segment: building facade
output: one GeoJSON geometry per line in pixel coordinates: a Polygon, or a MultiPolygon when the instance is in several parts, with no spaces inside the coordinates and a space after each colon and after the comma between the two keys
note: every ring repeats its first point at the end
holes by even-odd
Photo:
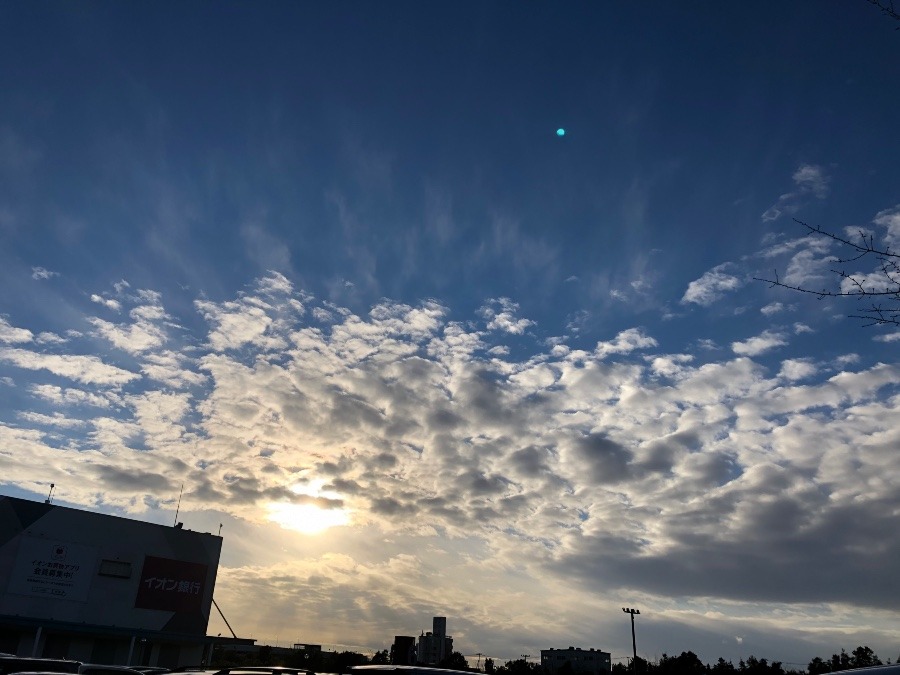
{"type": "Polygon", "coordinates": [[[420,635],[417,646],[417,660],[420,665],[436,665],[452,654],[453,648],[453,642],[452,637],[446,635],[446,617],[433,617],[433,630],[420,635]]]}
{"type": "Polygon", "coordinates": [[[222,543],[219,536],[0,495],[0,651],[23,656],[65,658],[87,662],[126,665],[158,665],[170,667],[202,664],[211,642],[206,636],[222,543]]]}
{"type": "Polygon", "coordinates": [[[394,637],[390,652],[390,660],[392,665],[409,665],[414,666],[417,662],[417,655],[416,638],[412,636],[404,636],[400,635],[394,637]]]}
{"type": "Polygon", "coordinates": [[[541,665],[546,668],[550,673],[555,674],[561,671],[575,673],[589,673],[593,675],[600,675],[611,672],[611,654],[597,649],[591,648],[587,650],[570,646],[568,649],[555,649],[541,650],[541,665]]]}

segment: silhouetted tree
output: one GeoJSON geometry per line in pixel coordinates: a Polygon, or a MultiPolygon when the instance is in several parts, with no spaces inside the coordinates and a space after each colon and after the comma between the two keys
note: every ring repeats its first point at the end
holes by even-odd
{"type": "Polygon", "coordinates": [[[853,668],[859,668],[879,665],[883,665],[881,661],[869,646],[859,646],[853,650],[850,661],[853,668]]]}
{"type": "Polygon", "coordinates": [[[496,675],[539,675],[545,673],[546,669],[542,666],[538,664],[529,662],[524,659],[521,659],[508,661],[502,666],[495,669],[496,675]]]}
{"type": "Polygon", "coordinates": [[[495,671],[495,666],[493,658],[486,658],[485,660],[484,667],[485,673],[489,675],[494,675],[495,671]]]}
{"type": "Polygon", "coordinates": [[[390,657],[388,649],[383,649],[374,653],[370,661],[371,664],[376,665],[385,665],[390,663],[390,657]]]}
{"type": "Polygon", "coordinates": [[[774,661],[770,664],[766,658],[758,659],[752,655],[745,661],[741,659],[737,670],[744,675],[786,675],[781,662],[774,661]]]}
{"type": "Polygon", "coordinates": [[[710,668],[710,671],[719,675],[730,675],[736,672],[735,667],[732,662],[723,660],[720,656],[716,664],[710,668]]]}
{"type": "Polygon", "coordinates": [[[639,656],[635,659],[631,659],[635,662],[632,665],[635,673],[647,673],[652,671],[650,663],[646,660],[639,656]]]}
{"type": "Polygon", "coordinates": [[[836,654],[832,655],[830,664],[831,666],[831,672],[836,672],[850,669],[851,667],[849,655],[842,648],[840,655],[836,654]]]}
{"type": "Polygon", "coordinates": [[[455,651],[443,659],[437,666],[437,668],[459,670],[468,670],[469,668],[468,664],[464,656],[459,652],[455,651]]]}
{"type": "Polygon", "coordinates": [[[691,650],[687,652],[683,652],[678,656],[669,657],[664,653],[658,662],[654,670],[662,675],[705,675],[707,668],[691,650]]]}
{"type": "Polygon", "coordinates": [[[817,656],[812,659],[808,665],[807,669],[808,675],[822,675],[831,672],[830,663],[825,661],[817,656]]]}

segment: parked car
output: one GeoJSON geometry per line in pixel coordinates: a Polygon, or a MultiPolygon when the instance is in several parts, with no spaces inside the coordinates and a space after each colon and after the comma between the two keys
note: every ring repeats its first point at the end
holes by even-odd
{"type": "Polygon", "coordinates": [[[81,662],[63,659],[35,658],[11,656],[2,656],[0,660],[0,675],[9,675],[13,673],[78,673],[81,662]]]}
{"type": "Polygon", "coordinates": [[[79,675],[141,675],[139,671],[130,667],[122,666],[98,664],[81,664],[78,671],[79,675]]]}
{"type": "Polygon", "coordinates": [[[27,673],[31,675],[41,675],[67,673],[82,675],[143,675],[140,671],[129,667],[112,665],[84,663],[72,660],[61,659],[14,657],[0,657],[0,675],[16,675],[20,673],[27,673]]]}

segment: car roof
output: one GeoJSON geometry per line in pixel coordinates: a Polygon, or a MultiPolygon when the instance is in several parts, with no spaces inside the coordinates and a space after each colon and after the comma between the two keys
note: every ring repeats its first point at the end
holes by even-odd
{"type": "Polygon", "coordinates": [[[0,656],[0,673],[4,673],[9,674],[14,673],[29,672],[33,673],[38,672],[47,673],[51,672],[58,673],[62,672],[71,673],[77,673],[81,663],[77,661],[64,659],[40,658],[12,656],[0,656]]]}

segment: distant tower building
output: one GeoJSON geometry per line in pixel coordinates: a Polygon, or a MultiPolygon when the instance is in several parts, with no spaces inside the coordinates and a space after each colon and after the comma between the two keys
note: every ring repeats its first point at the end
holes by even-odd
{"type": "Polygon", "coordinates": [[[420,635],[417,648],[417,659],[419,664],[428,665],[436,665],[452,654],[453,648],[453,642],[452,637],[446,635],[446,617],[433,617],[433,631],[420,635]]]}
{"type": "Polygon", "coordinates": [[[593,675],[605,675],[611,672],[611,654],[597,649],[591,648],[587,650],[570,646],[568,649],[555,649],[541,650],[541,665],[547,669],[551,674],[556,674],[567,662],[571,667],[571,673],[583,673],[593,675]]]}
{"type": "Polygon", "coordinates": [[[433,617],[433,631],[432,631],[435,636],[446,636],[446,631],[447,621],[446,617],[433,617]]]}
{"type": "Polygon", "coordinates": [[[396,665],[416,665],[417,657],[416,638],[413,636],[404,636],[395,636],[391,649],[390,656],[391,664],[396,665]]]}

